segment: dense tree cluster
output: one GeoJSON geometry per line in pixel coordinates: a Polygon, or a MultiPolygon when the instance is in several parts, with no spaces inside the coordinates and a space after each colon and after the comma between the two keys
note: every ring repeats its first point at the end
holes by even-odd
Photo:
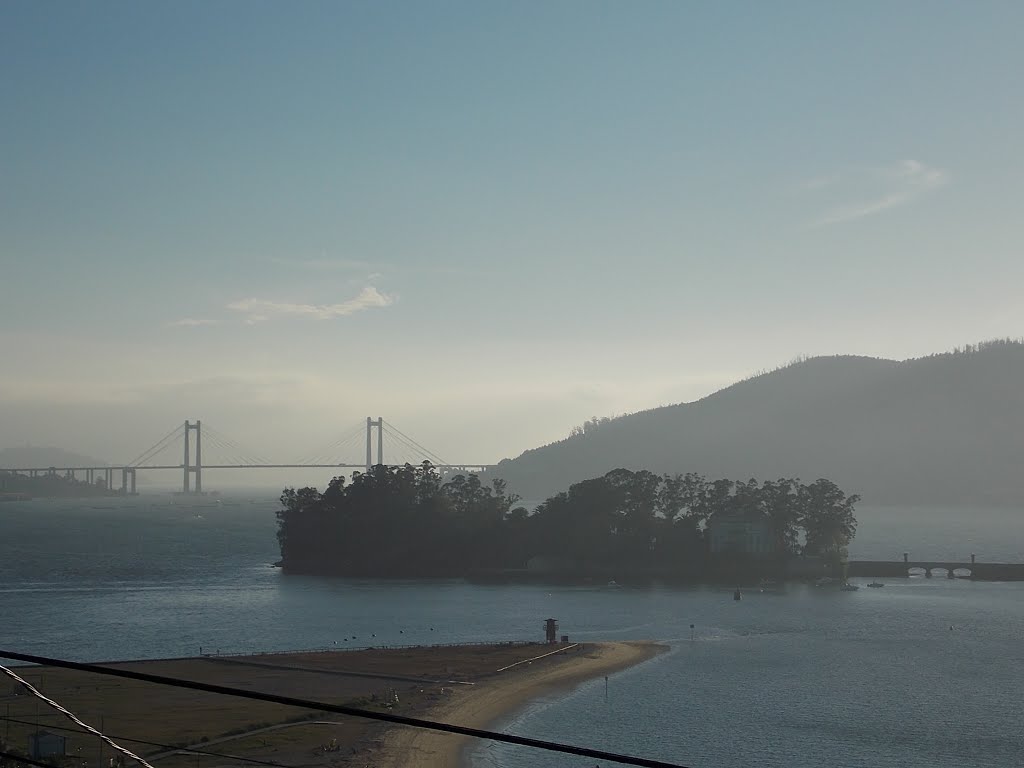
{"type": "Polygon", "coordinates": [[[612,422],[615,417],[597,417],[595,416],[585,422],[581,425],[572,428],[569,438],[582,437],[588,434],[593,434],[599,428],[612,422]]]}
{"type": "Polygon", "coordinates": [[[351,479],[335,478],[322,494],[313,488],[287,489],[282,493],[278,535],[284,568],[293,571],[375,576],[460,575],[483,570],[523,568],[534,556],[583,572],[620,571],[671,573],[699,569],[707,557],[706,529],[716,515],[740,516],[762,522],[771,532],[776,553],[783,557],[801,552],[837,558],[857,530],[852,510],[860,497],[848,496],[827,479],[804,485],[795,480],[759,481],[709,480],[698,474],[660,476],[647,471],[613,470],[602,477],[580,482],[541,503],[533,513],[516,506],[517,497],[507,494],[501,479],[485,486],[477,476],[457,476],[446,482],[431,465],[396,467],[378,466],[351,479]]]}
{"type": "Polygon", "coordinates": [[[470,571],[515,561],[506,534],[516,497],[507,495],[501,480],[486,487],[476,475],[458,476],[445,483],[434,468],[426,463],[420,466],[391,467],[379,465],[364,473],[356,473],[348,485],[343,477],[336,477],[322,494],[314,488],[286,489],[281,498],[283,509],[278,512],[278,533],[283,565],[293,571],[358,575],[460,575],[470,571]]]}
{"type": "MultiPolygon", "coordinates": [[[[971,355],[994,349],[1019,348],[1024,345],[1024,338],[1018,338],[1006,337],[1004,338],[993,339],[973,344],[967,344],[961,347],[955,347],[951,354],[955,356],[967,355],[971,355]]],[[[942,353],[929,356],[931,358],[942,357],[942,353]]]]}

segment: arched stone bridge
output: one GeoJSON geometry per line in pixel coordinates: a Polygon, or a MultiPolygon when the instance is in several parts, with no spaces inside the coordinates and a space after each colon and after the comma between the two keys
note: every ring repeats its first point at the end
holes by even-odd
{"type": "Polygon", "coordinates": [[[1008,563],[992,563],[978,562],[975,555],[971,555],[969,561],[963,562],[944,560],[918,561],[910,559],[908,553],[904,553],[903,561],[849,561],[847,569],[847,576],[903,578],[910,576],[914,570],[923,571],[926,577],[931,578],[937,570],[948,578],[965,578],[990,581],[1013,581],[1024,580],[1024,564],[1008,563]]]}

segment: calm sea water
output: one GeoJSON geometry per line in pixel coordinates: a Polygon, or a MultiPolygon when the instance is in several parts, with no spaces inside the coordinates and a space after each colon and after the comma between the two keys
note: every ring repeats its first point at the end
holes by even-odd
{"type": "MultiPolygon", "coordinates": [[[[273,498],[240,496],[192,501],[166,496],[105,500],[0,504],[0,648],[87,660],[178,656],[210,651],[232,652],[540,637],[542,620],[553,615],[572,639],[662,639],[672,652],[609,679],[585,685],[572,694],[539,702],[505,724],[513,732],[650,756],[694,766],[878,766],[939,767],[1024,765],[1024,585],[917,579],[889,581],[884,589],[843,594],[793,586],[778,594],[749,593],[737,604],[728,591],[710,589],[505,586],[477,586],[455,581],[409,582],[354,581],[285,576],[270,565],[277,559],[273,498]]],[[[1019,510],[864,509],[853,556],[897,559],[903,551],[924,557],[1023,561],[1024,513],[1019,510]]],[[[594,765],[590,762],[483,743],[470,752],[472,763],[487,767],[594,765]]]]}

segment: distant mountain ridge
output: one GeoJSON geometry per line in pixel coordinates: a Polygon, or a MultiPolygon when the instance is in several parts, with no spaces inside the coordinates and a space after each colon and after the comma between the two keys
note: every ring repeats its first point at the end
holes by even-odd
{"type": "Polygon", "coordinates": [[[108,462],[52,446],[21,445],[0,450],[0,468],[44,468],[48,467],[89,466],[94,467],[107,466],[108,462]]]}
{"type": "Polygon", "coordinates": [[[544,498],[581,479],[599,476],[616,467],[674,473],[694,471],[713,477],[772,479],[794,477],[809,481],[825,476],[870,504],[952,503],[1013,504],[1024,502],[1024,342],[1005,340],[973,345],[962,350],[902,361],[852,356],[814,357],[747,379],[691,403],[662,407],[588,425],[586,431],[499,463],[496,473],[524,498],[544,498]]]}

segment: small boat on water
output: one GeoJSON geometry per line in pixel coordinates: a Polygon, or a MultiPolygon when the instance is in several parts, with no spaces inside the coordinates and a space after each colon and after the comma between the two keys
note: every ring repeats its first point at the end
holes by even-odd
{"type": "Polygon", "coordinates": [[[843,591],[855,591],[859,590],[859,585],[853,584],[846,582],[841,585],[840,590],[843,591]]]}
{"type": "Polygon", "coordinates": [[[734,601],[739,601],[742,599],[742,595],[741,591],[738,587],[734,592],[733,597],[734,601]]]}
{"type": "Polygon", "coordinates": [[[877,581],[874,581],[866,585],[867,587],[872,588],[881,588],[885,586],[885,584],[877,581]]]}
{"type": "Polygon", "coordinates": [[[620,584],[613,579],[609,580],[606,586],[610,588],[620,588],[621,586],[620,584]]]}

